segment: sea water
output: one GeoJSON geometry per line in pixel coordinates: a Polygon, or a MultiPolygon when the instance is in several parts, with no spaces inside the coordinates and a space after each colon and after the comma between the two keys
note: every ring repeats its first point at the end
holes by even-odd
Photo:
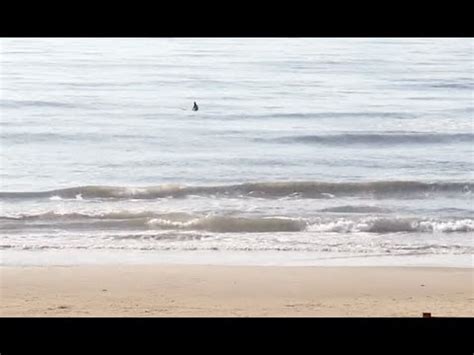
{"type": "Polygon", "coordinates": [[[472,39],[390,38],[34,38],[2,38],[0,44],[0,261],[2,265],[177,262],[182,263],[272,265],[383,265],[472,266],[474,225],[473,206],[473,86],[474,43],[472,39]],[[195,100],[200,111],[191,111],[195,100]]]}

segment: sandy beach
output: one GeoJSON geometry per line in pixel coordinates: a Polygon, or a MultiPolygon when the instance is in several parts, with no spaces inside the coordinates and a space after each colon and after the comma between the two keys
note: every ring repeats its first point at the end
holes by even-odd
{"type": "Polygon", "coordinates": [[[53,317],[76,316],[85,317],[102,316],[125,317],[226,316],[237,317],[257,316],[390,317],[421,317],[422,312],[431,312],[432,316],[473,317],[473,269],[450,268],[340,267],[270,267],[236,266],[154,265],[135,266],[129,265],[105,266],[85,266],[1,267],[1,297],[0,316],[5,317],[16,316],[53,317]]]}

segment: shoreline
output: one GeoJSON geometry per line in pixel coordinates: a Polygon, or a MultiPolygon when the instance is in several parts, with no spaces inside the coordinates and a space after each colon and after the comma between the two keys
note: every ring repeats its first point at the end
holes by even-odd
{"type": "Polygon", "coordinates": [[[422,255],[338,255],[326,252],[315,253],[284,251],[245,251],[185,250],[93,250],[78,250],[70,251],[59,249],[49,250],[0,250],[1,266],[9,267],[64,266],[96,266],[125,265],[133,266],[146,265],[183,265],[222,266],[247,266],[302,267],[386,267],[473,268],[471,255],[464,254],[460,255],[438,254],[422,255]]]}
{"type": "Polygon", "coordinates": [[[108,317],[273,317],[421,317],[423,312],[430,312],[433,317],[474,317],[473,268],[435,267],[384,267],[282,266],[232,266],[151,264],[143,265],[116,265],[52,266],[0,266],[1,296],[0,317],[108,317]]]}

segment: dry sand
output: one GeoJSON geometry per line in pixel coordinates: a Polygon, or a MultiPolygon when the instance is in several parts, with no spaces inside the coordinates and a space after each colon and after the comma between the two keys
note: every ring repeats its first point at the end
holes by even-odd
{"type": "Polygon", "coordinates": [[[285,267],[150,265],[144,266],[118,265],[114,266],[30,267],[0,267],[0,316],[86,316],[132,316],[145,317],[168,316],[304,316],[421,317],[422,312],[431,312],[433,316],[474,316],[473,305],[473,269],[444,268],[346,267],[285,267]]]}

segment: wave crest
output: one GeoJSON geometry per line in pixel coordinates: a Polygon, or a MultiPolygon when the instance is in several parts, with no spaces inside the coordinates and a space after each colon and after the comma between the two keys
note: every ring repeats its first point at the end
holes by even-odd
{"type": "Polygon", "coordinates": [[[423,133],[395,134],[393,133],[381,134],[361,133],[357,134],[351,134],[314,135],[280,137],[271,139],[258,139],[258,141],[263,141],[279,143],[297,143],[310,144],[333,145],[340,145],[355,144],[370,145],[374,144],[378,145],[421,144],[425,145],[427,144],[474,143],[474,135],[469,133],[448,134],[428,133],[423,133]]]}
{"type": "Polygon", "coordinates": [[[99,231],[112,230],[131,230],[142,231],[149,230],[202,231],[217,233],[254,233],[287,232],[354,233],[375,233],[379,234],[404,232],[409,233],[469,233],[474,231],[474,219],[466,218],[430,218],[410,217],[360,216],[354,215],[349,217],[329,216],[321,216],[301,218],[282,216],[261,216],[251,217],[189,214],[181,212],[160,213],[149,211],[134,213],[124,211],[120,212],[99,214],[70,213],[62,214],[50,212],[34,215],[26,215],[15,217],[0,217],[0,230],[11,232],[25,230],[35,230],[39,231],[52,230],[82,230],[86,231],[91,230],[99,231]]]}
{"type": "Polygon", "coordinates": [[[198,218],[185,222],[178,222],[161,219],[153,219],[148,222],[153,228],[172,228],[188,230],[202,230],[219,233],[238,232],[249,232],[253,233],[270,232],[297,232],[306,229],[306,221],[287,218],[249,218],[235,217],[213,216],[211,217],[198,218]]]}
{"type": "Polygon", "coordinates": [[[318,221],[309,225],[307,230],[322,232],[347,233],[356,233],[360,232],[371,233],[376,233],[380,234],[406,232],[431,233],[470,232],[474,231],[474,219],[459,219],[443,220],[427,219],[405,218],[379,218],[369,217],[360,219],[351,219],[341,218],[330,220],[327,219],[318,221]]]}
{"type": "Polygon", "coordinates": [[[145,199],[168,198],[182,198],[190,195],[207,196],[245,196],[265,198],[277,198],[287,196],[296,196],[304,198],[328,198],[342,196],[400,197],[408,198],[413,197],[419,198],[434,194],[471,194],[474,184],[470,182],[435,182],[399,181],[351,182],[339,182],[335,183],[327,182],[299,181],[285,181],[283,182],[261,182],[230,185],[200,186],[167,185],[144,187],[89,186],[85,186],[38,192],[0,192],[0,198],[12,198],[23,199],[34,198],[75,199],[79,196],[83,199],[145,199]]]}

